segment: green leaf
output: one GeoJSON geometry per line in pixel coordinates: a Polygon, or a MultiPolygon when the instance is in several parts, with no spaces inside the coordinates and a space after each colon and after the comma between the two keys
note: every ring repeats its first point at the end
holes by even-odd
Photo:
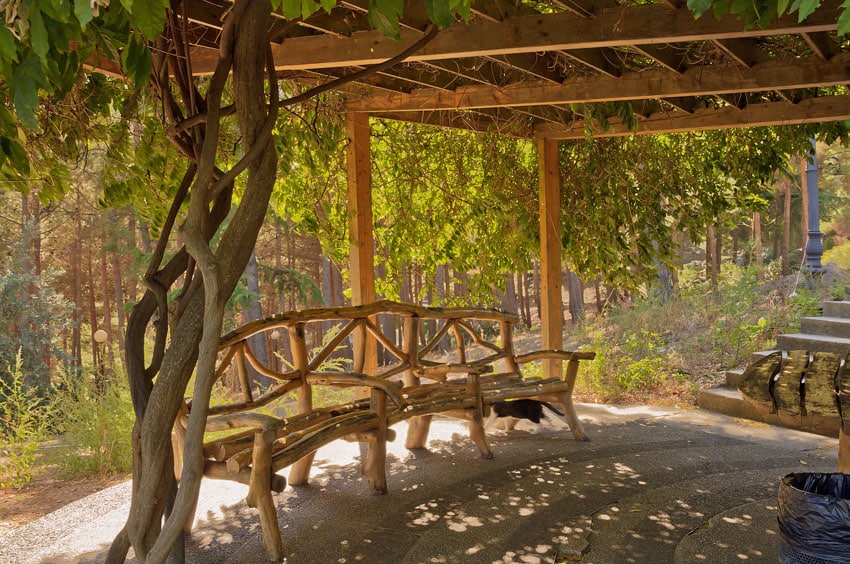
{"type": "Polygon", "coordinates": [[[14,80],[12,88],[13,92],[13,100],[16,112],[22,124],[29,129],[34,130],[38,127],[37,119],[33,110],[38,104],[38,96],[35,83],[28,76],[23,76],[14,80]]]}
{"type": "Polygon", "coordinates": [[[802,0],[800,3],[798,19],[798,22],[801,22],[812,13],[820,6],[820,0],[802,0]]]}
{"type": "Polygon", "coordinates": [[[134,85],[137,90],[146,85],[150,75],[152,67],[152,60],[150,51],[143,41],[135,34],[132,34],[129,43],[122,53],[121,57],[124,70],[128,77],[133,81],[134,85]]]}
{"type": "Polygon", "coordinates": [[[46,16],[60,23],[68,23],[70,20],[70,5],[68,0],[52,0],[52,2],[43,2],[39,3],[39,7],[46,16]]]}
{"type": "Polygon", "coordinates": [[[400,41],[399,26],[399,21],[403,8],[403,0],[369,0],[369,10],[367,18],[371,26],[377,30],[383,35],[400,41]]]}
{"type": "Polygon", "coordinates": [[[74,5],[74,12],[81,26],[84,27],[93,19],[93,15],[90,0],[75,0],[74,5]]]}
{"type": "Polygon", "coordinates": [[[710,9],[712,4],[712,0],[688,0],[687,4],[689,9],[694,13],[695,19],[700,17],[704,14],[710,9]]]}
{"type": "Polygon", "coordinates": [[[308,18],[320,8],[319,3],[315,0],[302,0],[301,15],[304,20],[308,18]]]}
{"type": "Polygon", "coordinates": [[[281,11],[285,18],[290,19],[294,19],[298,18],[301,14],[301,0],[283,0],[282,5],[281,11]]]}
{"type": "Polygon", "coordinates": [[[787,10],[790,3],[790,0],[778,0],[777,3],[777,12],[779,16],[783,15],[786,11],[787,10]]]}
{"type": "Polygon", "coordinates": [[[336,0],[320,0],[320,3],[322,7],[327,13],[331,13],[332,9],[334,8],[336,4],[336,0]]]}
{"type": "Polygon", "coordinates": [[[841,5],[842,10],[837,22],[838,26],[838,34],[841,35],[847,34],[850,30],[850,0],[845,0],[841,5]]]}
{"type": "Polygon", "coordinates": [[[0,53],[5,61],[17,62],[18,58],[17,49],[14,36],[12,34],[4,25],[0,25],[0,53]]]}
{"type": "Polygon", "coordinates": [[[47,33],[41,11],[38,7],[33,7],[30,16],[30,34],[32,49],[43,61],[46,61],[49,48],[47,33]]]}
{"type": "Polygon", "coordinates": [[[7,138],[2,138],[2,148],[3,152],[12,166],[19,172],[23,174],[29,174],[30,168],[28,155],[21,145],[14,140],[7,138]]]}
{"type": "Polygon", "coordinates": [[[439,26],[443,28],[451,26],[454,22],[453,12],[450,8],[448,3],[444,0],[425,0],[425,8],[431,20],[439,26]]]}
{"type": "Polygon", "coordinates": [[[132,19],[134,26],[142,33],[144,37],[150,40],[156,39],[161,33],[164,27],[166,16],[167,0],[147,0],[133,2],[132,7],[132,19]]]}

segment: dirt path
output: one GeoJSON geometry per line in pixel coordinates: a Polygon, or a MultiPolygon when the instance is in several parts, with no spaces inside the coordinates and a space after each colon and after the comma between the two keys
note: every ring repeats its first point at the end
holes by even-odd
{"type": "Polygon", "coordinates": [[[73,480],[61,480],[48,477],[36,479],[22,489],[0,489],[0,538],[14,530],[47,514],[86,496],[128,479],[127,476],[113,476],[104,478],[99,476],[73,480]]]}

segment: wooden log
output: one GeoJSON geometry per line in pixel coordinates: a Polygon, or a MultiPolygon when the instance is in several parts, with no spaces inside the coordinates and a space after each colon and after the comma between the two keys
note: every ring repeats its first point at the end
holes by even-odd
{"type": "Polygon", "coordinates": [[[420,415],[410,418],[405,446],[407,449],[421,449],[426,447],[431,424],[433,416],[430,413],[425,415],[420,415]]]}
{"type": "Polygon", "coordinates": [[[472,421],[475,416],[474,412],[474,408],[470,409],[454,410],[449,410],[441,412],[441,415],[467,421],[472,421]]]}
{"type": "Polygon", "coordinates": [[[387,414],[387,395],[380,389],[372,388],[371,393],[371,400],[370,409],[377,421],[377,428],[373,431],[375,435],[375,441],[367,443],[367,453],[361,470],[375,493],[382,494],[387,493],[386,463],[386,450],[388,419],[387,414]]]}
{"type": "MultiPolygon", "coordinates": [[[[377,435],[375,431],[365,431],[361,432],[352,433],[341,438],[349,442],[375,443],[377,439],[377,435]]],[[[387,428],[386,439],[389,442],[393,442],[396,438],[397,434],[395,430],[387,428]]]]}
{"type": "MultiPolygon", "coordinates": [[[[309,362],[304,327],[304,323],[297,323],[289,329],[290,345],[294,368],[305,375],[300,386],[296,389],[297,395],[297,410],[299,414],[305,415],[312,412],[312,387],[306,376],[309,369],[309,362]]],[[[310,452],[302,459],[295,462],[290,470],[289,483],[294,486],[303,485],[307,483],[315,452],[310,452]]]]}
{"type": "Polygon", "coordinates": [[[308,368],[309,371],[315,371],[336,349],[352,332],[357,325],[357,320],[350,320],[319,353],[315,355],[312,361],[310,361],[308,368]]]}
{"type": "Polygon", "coordinates": [[[257,333],[282,326],[290,326],[299,322],[360,319],[380,314],[393,314],[405,316],[415,315],[423,319],[473,319],[485,321],[496,321],[509,320],[515,324],[519,318],[516,314],[500,310],[481,308],[455,308],[425,307],[386,300],[379,300],[367,304],[352,306],[341,306],[309,309],[279,313],[244,325],[222,336],[218,346],[222,350],[257,333]]]}
{"type": "Polygon", "coordinates": [[[502,345],[506,355],[506,367],[508,371],[515,373],[519,376],[520,369],[514,354],[512,331],[513,325],[510,320],[502,320],[500,323],[500,332],[502,345]]]}
{"type": "Polygon", "coordinates": [[[781,369],[782,354],[778,351],[761,358],[747,367],[739,380],[738,389],[743,398],[763,413],[769,413],[773,407],[773,399],[770,390],[774,378],[781,369]]]}
{"type": "Polygon", "coordinates": [[[302,384],[301,378],[301,374],[297,372],[286,373],[287,381],[270,388],[267,392],[255,399],[250,404],[244,402],[215,406],[211,406],[209,412],[209,416],[228,414],[253,409],[257,409],[266,405],[295,389],[302,384]]]}
{"type": "Polygon", "coordinates": [[[838,465],[839,472],[846,474],[850,474],[850,433],[844,431],[846,427],[842,427],[839,431],[839,442],[838,465]]]}
{"type": "Polygon", "coordinates": [[[263,432],[257,432],[254,441],[250,483],[246,500],[248,505],[258,510],[263,537],[264,546],[271,559],[277,562],[283,559],[283,548],[276,510],[272,493],[271,442],[263,432]]]}
{"type": "Polygon", "coordinates": [[[238,377],[242,388],[243,402],[250,405],[253,401],[253,395],[248,377],[247,369],[244,351],[247,346],[246,342],[244,340],[239,346],[238,351],[235,357],[238,377]]]}
{"type": "Polygon", "coordinates": [[[487,441],[483,418],[483,408],[482,393],[480,381],[480,375],[477,373],[469,373],[467,376],[467,386],[466,393],[474,402],[473,407],[471,410],[473,416],[469,422],[469,427],[470,437],[478,448],[482,456],[487,459],[491,459],[493,455],[492,451],[487,441]]]}
{"type": "Polygon", "coordinates": [[[466,409],[474,406],[474,399],[465,397],[454,398],[446,397],[412,404],[404,412],[397,410],[390,410],[388,414],[389,416],[389,425],[393,425],[399,422],[416,416],[425,415],[460,409],[466,409]]]}
{"type": "Polygon", "coordinates": [[[343,385],[364,386],[379,389],[385,393],[399,408],[404,408],[405,402],[400,393],[399,383],[383,380],[360,373],[352,372],[345,373],[327,372],[313,373],[307,375],[306,381],[312,384],[343,385]]]}
{"type": "Polygon", "coordinates": [[[822,352],[815,352],[813,363],[807,368],[803,382],[803,399],[804,415],[830,416],[834,417],[838,416],[838,397],[836,389],[836,380],[841,363],[841,357],[838,353],[822,352]]]}
{"type": "Polygon", "coordinates": [[[593,360],[597,353],[590,351],[568,351],[556,349],[551,350],[545,350],[535,351],[516,356],[516,362],[520,364],[524,364],[528,362],[551,359],[568,361],[571,360],[593,360]]]}
{"type": "Polygon", "coordinates": [[[584,432],[574,406],[572,399],[572,395],[574,388],[579,366],[579,359],[573,358],[567,362],[564,380],[567,387],[564,391],[558,394],[560,402],[564,409],[564,419],[569,426],[576,440],[585,442],[590,440],[589,436],[584,432]]]}
{"type": "MultiPolygon", "coordinates": [[[[228,472],[226,468],[226,464],[222,462],[209,461],[205,461],[204,476],[211,479],[233,481],[249,486],[251,473],[249,469],[243,470],[235,474],[228,472]]],[[[271,484],[271,490],[280,493],[285,489],[286,483],[285,478],[273,473],[271,484]]]]}
{"type": "Polygon", "coordinates": [[[798,416],[802,414],[801,393],[801,382],[810,363],[813,359],[813,354],[808,351],[794,350],[788,352],[779,374],[772,388],[774,403],[780,415],[798,416]]]}
{"type": "Polygon", "coordinates": [[[351,433],[374,429],[377,423],[373,414],[368,412],[357,414],[358,417],[335,423],[302,437],[298,442],[288,445],[285,449],[273,454],[272,458],[274,470],[279,470],[290,465],[296,460],[324,445],[351,433]]]}

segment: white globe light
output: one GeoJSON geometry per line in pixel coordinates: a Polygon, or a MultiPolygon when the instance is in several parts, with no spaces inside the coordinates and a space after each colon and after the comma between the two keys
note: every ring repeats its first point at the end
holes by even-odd
{"type": "Polygon", "coordinates": [[[100,344],[106,342],[108,335],[106,331],[102,329],[98,329],[93,336],[95,342],[100,344]]]}

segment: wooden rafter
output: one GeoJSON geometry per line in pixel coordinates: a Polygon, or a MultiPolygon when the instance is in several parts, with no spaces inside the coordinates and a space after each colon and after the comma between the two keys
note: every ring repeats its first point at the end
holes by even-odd
{"type": "MultiPolygon", "coordinates": [[[[655,115],[641,122],[637,131],[631,131],[612,119],[608,131],[594,131],[594,137],[622,136],[636,134],[670,133],[714,129],[725,129],[752,126],[769,126],[790,125],[845,120],[850,113],[850,96],[825,96],[825,97],[805,99],[795,105],[784,101],[749,105],[743,110],[729,106],[718,109],[705,109],[697,110],[691,114],[676,112],[655,115]]],[[[584,122],[567,125],[541,124],[535,128],[534,137],[541,138],[572,139],[580,139],[585,137],[584,122]]]]}
{"type": "Polygon", "coordinates": [[[417,92],[407,95],[381,95],[348,102],[350,109],[360,111],[401,111],[520,106],[620,101],[654,98],[698,96],[850,84],[850,53],[841,53],[826,62],[815,56],[809,58],[763,62],[742,73],[735,66],[713,65],[692,68],[678,76],[666,70],[627,73],[616,81],[599,77],[569,80],[560,85],[540,84],[521,84],[505,88],[471,87],[449,92],[417,92]]]}

